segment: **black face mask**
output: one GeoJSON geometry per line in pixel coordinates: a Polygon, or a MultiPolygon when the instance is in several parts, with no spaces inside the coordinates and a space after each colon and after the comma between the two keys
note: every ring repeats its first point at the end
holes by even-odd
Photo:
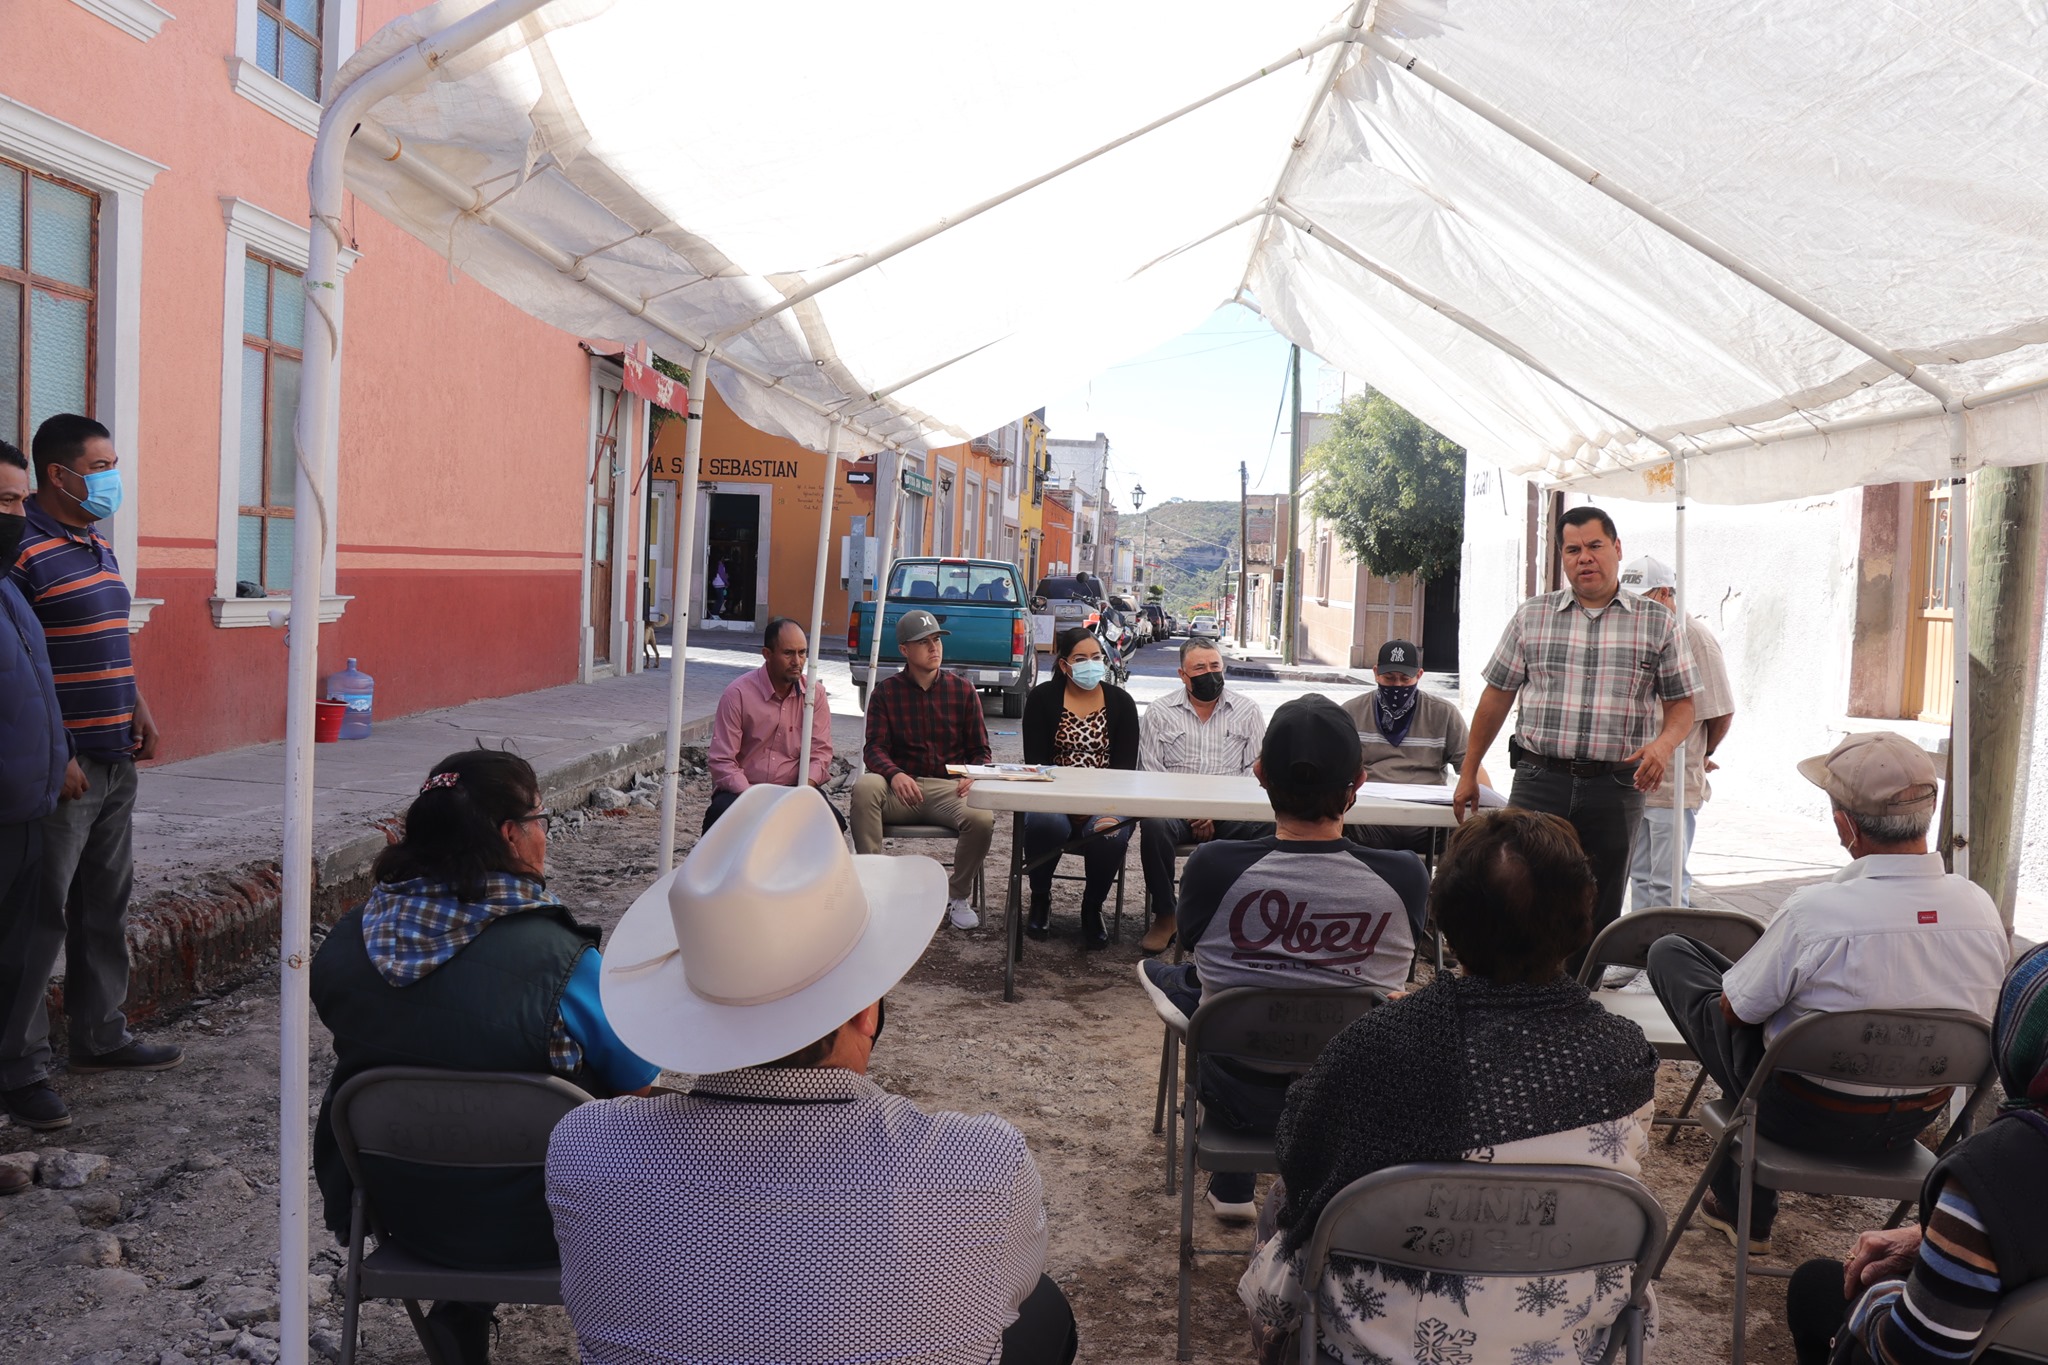
{"type": "Polygon", "coordinates": [[[1218,699],[1224,690],[1225,676],[1223,672],[1218,671],[1195,675],[1188,683],[1190,693],[1195,700],[1205,703],[1213,702],[1218,699]]]}
{"type": "Polygon", "coordinates": [[[15,563],[20,542],[25,533],[27,519],[25,514],[0,514],[0,572],[4,572],[15,563]]]}

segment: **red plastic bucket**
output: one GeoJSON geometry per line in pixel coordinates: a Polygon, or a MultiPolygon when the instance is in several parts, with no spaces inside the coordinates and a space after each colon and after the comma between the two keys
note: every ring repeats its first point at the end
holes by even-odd
{"type": "Polygon", "coordinates": [[[339,742],[342,724],[347,712],[346,702],[319,700],[316,704],[315,741],[321,743],[339,742]]]}

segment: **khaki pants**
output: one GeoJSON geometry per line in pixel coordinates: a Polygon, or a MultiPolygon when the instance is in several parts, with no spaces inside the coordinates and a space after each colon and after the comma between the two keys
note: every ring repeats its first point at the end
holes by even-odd
{"type": "Polygon", "coordinates": [[[949,897],[964,901],[972,897],[975,880],[991,843],[995,812],[969,808],[959,794],[957,778],[915,778],[925,795],[921,806],[905,806],[889,789],[887,781],[876,773],[866,772],[855,783],[848,806],[856,854],[881,854],[884,824],[923,824],[944,826],[959,830],[949,881],[949,897]]]}

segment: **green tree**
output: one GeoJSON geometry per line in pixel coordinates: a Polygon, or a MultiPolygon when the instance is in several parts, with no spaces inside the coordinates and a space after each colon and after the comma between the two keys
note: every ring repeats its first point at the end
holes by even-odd
{"type": "Polygon", "coordinates": [[[1460,561],[1463,523],[1465,451],[1374,390],[1349,400],[1334,417],[1332,433],[1307,453],[1308,469],[1322,474],[1309,504],[1315,515],[1330,520],[1353,558],[1378,577],[1393,578],[1413,574],[1427,582],[1455,571],[1460,561]]]}

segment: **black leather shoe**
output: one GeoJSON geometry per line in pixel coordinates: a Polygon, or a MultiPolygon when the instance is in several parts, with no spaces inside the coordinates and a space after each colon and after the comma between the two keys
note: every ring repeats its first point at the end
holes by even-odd
{"type": "Polygon", "coordinates": [[[494,1316],[493,1304],[443,1300],[438,1302],[425,1316],[426,1330],[434,1335],[444,1357],[454,1365],[488,1365],[494,1316]]]}
{"type": "Polygon", "coordinates": [[[1032,896],[1025,931],[1028,936],[1035,940],[1043,940],[1049,937],[1049,895],[1042,899],[1034,893],[1032,896]]]}
{"type": "Polygon", "coordinates": [[[160,1071],[176,1067],[182,1060],[182,1049],[174,1045],[146,1043],[138,1039],[106,1054],[73,1053],[69,1063],[70,1072],[81,1074],[116,1071],[160,1071]]]}
{"type": "Polygon", "coordinates": [[[1099,950],[1108,947],[1109,938],[1103,923],[1101,912],[1099,908],[1092,909],[1084,907],[1081,913],[1082,925],[1082,944],[1085,950],[1099,950]]]}
{"type": "Polygon", "coordinates": [[[71,1116],[64,1102],[47,1081],[36,1081],[27,1086],[0,1092],[0,1102],[13,1120],[30,1129],[41,1131],[60,1129],[71,1124],[71,1116]]]}

